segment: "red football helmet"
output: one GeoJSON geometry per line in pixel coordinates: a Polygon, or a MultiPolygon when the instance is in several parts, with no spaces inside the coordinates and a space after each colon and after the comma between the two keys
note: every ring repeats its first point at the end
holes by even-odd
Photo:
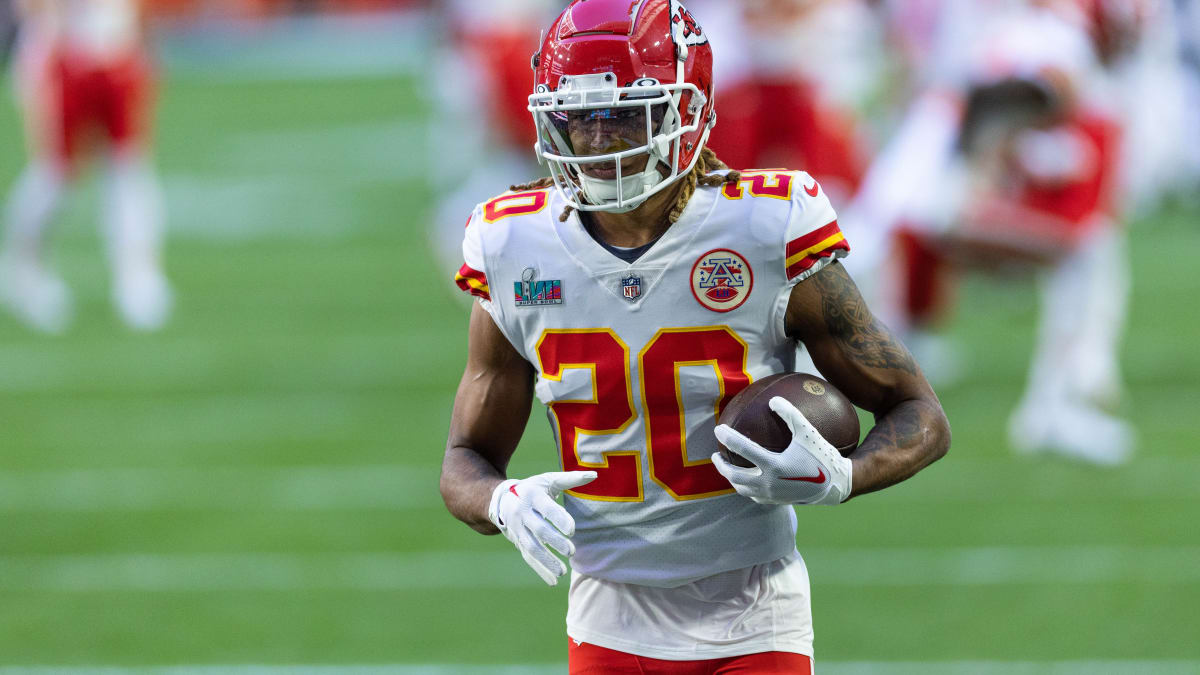
{"type": "Polygon", "coordinates": [[[535,91],[528,99],[538,136],[535,151],[540,160],[548,164],[556,186],[571,205],[580,210],[627,212],[691,171],[715,121],[711,51],[707,35],[679,0],[574,0],[553,23],[539,51],[534,55],[535,91]]]}

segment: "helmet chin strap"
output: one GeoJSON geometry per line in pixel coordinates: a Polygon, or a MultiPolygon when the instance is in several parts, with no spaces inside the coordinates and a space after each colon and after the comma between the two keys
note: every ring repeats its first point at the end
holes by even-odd
{"type": "MultiPolygon", "coordinates": [[[[650,190],[665,179],[656,167],[660,160],[653,158],[645,171],[623,177],[619,180],[598,179],[581,172],[578,176],[583,193],[592,204],[614,203],[620,200],[626,202],[633,200],[650,190]]],[[[637,200],[635,203],[610,211],[620,213],[631,211],[640,206],[642,200],[637,200]]]]}

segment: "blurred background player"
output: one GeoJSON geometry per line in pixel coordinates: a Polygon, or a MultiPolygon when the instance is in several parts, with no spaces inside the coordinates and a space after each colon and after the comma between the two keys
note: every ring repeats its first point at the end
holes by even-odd
{"type": "Polygon", "coordinates": [[[926,19],[906,25],[921,91],[903,123],[875,161],[844,222],[867,235],[859,270],[882,270],[875,280],[876,301],[887,309],[889,324],[901,330],[932,378],[954,377],[954,351],[936,336],[937,325],[948,305],[948,275],[955,269],[981,269],[1016,264],[1024,270],[1040,269],[1041,320],[1026,392],[1010,422],[1010,443],[1021,451],[1053,451],[1100,464],[1124,462],[1134,446],[1131,428],[1112,414],[1121,395],[1118,354],[1129,282],[1121,227],[1123,112],[1114,106],[1106,68],[1124,47],[1107,46],[1092,2],[942,2],[926,19]]]}
{"type": "Polygon", "coordinates": [[[162,269],[163,200],[148,155],[153,94],[151,69],[146,50],[139,0],[18,0],[20,27],[15,63],[17,98],[24,117],[30,162],[13,187],[4,214],[3,250],[0,254],[0,295],[15,316],[37,330],[62,332],[73,316],[70,292],[61,277],[49,266],[46,246],[51,224],[67,186],[77,179],[83,159],[95,150],[102,164],[105,233],[112,272],[112,299],[121,318],[134,330],[155,330],[167,320],[173,299],[162,269]]]}
{"type": "Polygon", "coordinates": [[[733,3],[710,0],[692,0],[686,3],[708,17],[714,39],[728,46],[716,61],[714,77],[722,86],[720,123],[713,131],[710,146],[733,167],[763,167],[802,166],[821,183],[836,204],[847,200],[858,186],[867,158],[856,109],[868,95],[873,81],[875,48],[880,43],[868,5],[861,0],[755,0],[733,3]]]}
{"type": "Polygon", "coordinates": [[[441,197],[435,208],[431,238],[441,260],[455,268],[461,255],[462,214],[471,212],[480,194],[494,194],[507,188],[512,177],[538,174],[533,148],[535,135],[528,122],[527,106],[531,80],[530,56],[538,47],[536,27],[547,25],[564,3],[559,0],[451,0],[434,5],[431,15],[442,38],[436,42],[428,88],[434,108],[442,112],[431,121],[429,153],[433,187],[441,197]]]}

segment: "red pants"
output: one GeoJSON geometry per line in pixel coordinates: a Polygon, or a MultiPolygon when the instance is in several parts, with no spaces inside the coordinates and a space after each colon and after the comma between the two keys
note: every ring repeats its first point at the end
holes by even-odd
{"type": "Polygon", "coordinates": [[[654,659],[609,649],[587,643],[578,644],[569,638],[568,643],[569,675],[812,675],[812,658],[805,655],[787,652],[766,652],[715,659],[691,661],[678,661],[654,659]]]}
{"type": "Polygon", "coordinates": [[[48,136],[43,142],[54,158],[70,169],[85,146],[97,136],[114,147],[121,148],[143,143],[148,130],[153,94],[151,70],[148,60],[141,54],[131,54],[126,58],[111,64],[96,64],[61,51],[52,54],[39,73],[38,89],[43,122],[40,126],[48,136]]]}

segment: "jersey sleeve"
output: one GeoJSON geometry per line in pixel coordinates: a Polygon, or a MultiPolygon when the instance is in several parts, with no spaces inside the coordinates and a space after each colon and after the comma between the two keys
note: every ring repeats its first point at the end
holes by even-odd
{"type": "Polygon", "coordinates": [[[796,174],[800,184],[800,190],[793,190],[792,204],[786,227],[785,264],[787,283],[789,287],[807,278],[835,260],[849,254],[850,247],[838,224],[836,214],[824,191],[813,177],[803,171],[796,174]]]}
{"type": "Polygon", "coordinates": [[[463,291],[477,298],[478,302],[490,313],[493,311],[491,292],[487,276],[482,237],[481,209],[476,208],[467,223],[462,247],[464,263],[455,275],[455,283],[463,291]]]}

